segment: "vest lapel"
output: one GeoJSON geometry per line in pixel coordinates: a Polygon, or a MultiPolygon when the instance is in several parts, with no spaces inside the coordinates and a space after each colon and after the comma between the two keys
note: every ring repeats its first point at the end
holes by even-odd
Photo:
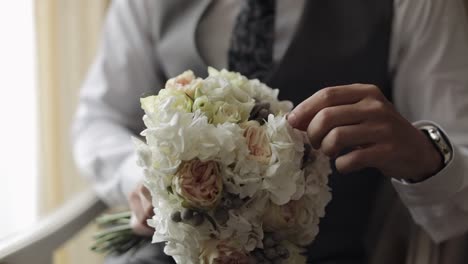
{"type": "Polygon", "coordinates": [[[164,71],[166,76],[175,76],[190,68],[198,76],[205,77],[207,66],[200,54],[197,44],[196,37],[197,30],[201,19],[205,12],[208,8],[212,0],[184,1],[166,1],[169,2],[161,7],[167,12],[161,11],[160,14],[165,14],[159,18],[159,42],[157,47],[159,58],[164,62],[164,71]]]}
{"type": "Polygon", "coordinates": [[[364,0],[356,1],[338,0],[316,1],[312,0],[306,2],[302,16],[293,39],[280,63],[276,66],[267,82],[271,87],[282,87],[280,95],[282,99],[292,100],[296,105],[318,90],[328,86],[356,83],[368,83],[378,85],[386,95],[390,98],[388,66],[388,49],[392,18],[393,0],[364,0]],[[307,87],[303,87],[304,83],[307,83],[307,87]],[[284,87],[297,87],[291,89],[284,87]]]}
{"type": "MultiPolygon", "coordinates": [[[[388,71],[388,54],[392,21],[393,0],[361,0],[357,1],[341,0],[309,0],[306,5],[294,37],[284,57],[274,70],[268,82],[270,86],[280,88],[280,98],[294,101],[296,105],[324,87],[343,84],[360,83],[376,84],[388,96],[391,90],[388,71]]],[[[373,208],[377,190],[383,178],[377,170],[369,169],[347,175],[340,175],[334,168],[334,172],[329,178],[329,184],[333,193],[333,198],[326,208],[327,215],[320,222],[320,232],[308,251],[309,263],[322,262],[338,263],[340,259],[345,263],[366,263],[367,254],[364,239],[367,229],[367,225],[373,208]]]]}
{"type": "Polygon", "coordinates": [[[290,41],[286,51],[283,56],[274,67],[271,72],[269,77],[268,77],[266,83],[273,87],[280,88],[275,86],[279,81],[281,74],[281,70],[283,69],[285,58],[289,57],[292,49],[297,43],[299,38],[299,34],[303,33],[303,28],[305,23],[305,19],[307,15],[307,10],[316,2],[311,0],[305,1],[303,11],[295,29],[292,40],[290,41]]]}

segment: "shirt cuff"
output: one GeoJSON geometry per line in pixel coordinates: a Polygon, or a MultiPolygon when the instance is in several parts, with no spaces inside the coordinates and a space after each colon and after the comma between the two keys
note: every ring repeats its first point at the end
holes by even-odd
{"type": "Polygon", "coordinates": [[[143,169],[136,164],[138,159],[136,153],[133,154],[126,158],[118,170],[120,181],[120,187],[121,191],[125,197],[125,200],[128,201],[128,198],[131,192],[134,191],[137,186],[142,183],[144,178],[143,175],[143,169]]]}
{"type": "MultiPolygon", "coordinates": [[[[450,146],[453,150],[453,154],[451,159],[440,172],[421,182],[415,183],[409,183],[405,181],[394,179],[392,179],[393,186],[399,194],[404,203],[408,206],[416,206],[427,205],[445,201],[450,197],[457,193],[462,187],[464,178],[462,173],[459,172],[464,170],[463,169],[464,164],[459,157],[457,148],[453,146],[451,142],[449,142],[450,146]]],[[[418,121],[413,124],[416,128],[426,125],[432,125],[438,128],[448,140],[447,135],[439,125],[429,121],[418,121]]]]}

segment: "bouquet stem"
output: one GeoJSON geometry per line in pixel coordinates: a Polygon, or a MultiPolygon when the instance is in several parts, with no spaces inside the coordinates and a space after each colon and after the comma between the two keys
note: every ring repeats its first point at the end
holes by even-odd
{"type": "Polygon", "coordinates": [[[105,214],[95,220],[100,231],[93,236],[94,242],[91,248],[91,250],[98,253],[107,255],[110,254],[114,254],[121,255],[132,249],[137,248],[151,239],[134,234],[130,225],[131,212],[120,212],[122,213],[109,214],[105,214]]]}

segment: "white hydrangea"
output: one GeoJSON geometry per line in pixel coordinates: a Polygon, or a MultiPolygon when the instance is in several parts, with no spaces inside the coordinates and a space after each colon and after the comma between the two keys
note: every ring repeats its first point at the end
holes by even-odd
{"type": "Polygon", "coordinates": [[[301,168],[302,164],[302,158],[304,154],[304,143],[299,131],[293,129],[289,124],[284,116],[276,116],[270,115],[266,124],[268,134],[271,141],[272,159],[266,172],[263,184],[263,188],[270,192],[272,201],[279,205],[285,204],[293,198],[297,198],[298,193],[303,193],[304,185],[304,172],[301,168]]]}

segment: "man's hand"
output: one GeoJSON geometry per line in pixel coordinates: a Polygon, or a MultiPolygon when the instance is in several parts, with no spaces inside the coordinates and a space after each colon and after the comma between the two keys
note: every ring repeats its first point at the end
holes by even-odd
{"type": "Polygon", "coordinates": [[[342,173],[347,173],[370,167],[379,169],[384,175],[395,178],[418,181],[426,178],[434,174],[441,168],[442,158],[426,136],[398,113],[377,87],[373,85],[354,84],[350,85],[325,88],[316,93],[297,106],[288,116],[288,120],[293,127],[307,131],[312,144],[316,149],[320,149],[327,155],[336,159],[336,168],[342,173]]]}
{"type": "Polygon", "coordinates": [[[154,214],[151,195],[148,189],[142,184],[139,184],[135,190],[130,193],[129,198],[129,202],[132,213],[131,225],[134,232],[137,234],[144,236],[150,236],[155,232],[152,228],[147,225],[147,220],[151,218],[154,214]]]}

